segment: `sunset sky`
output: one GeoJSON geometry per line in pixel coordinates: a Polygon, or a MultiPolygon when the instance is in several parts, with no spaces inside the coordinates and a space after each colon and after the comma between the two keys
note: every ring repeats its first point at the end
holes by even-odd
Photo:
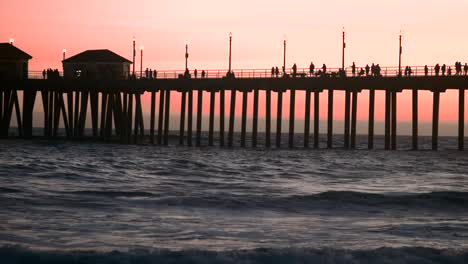
{"type": "MultiPolygon", "coordinates": [[[[15,44],[33,56],[30,65],[30,70],[41,70],[46,67],[61,68],[62,49],[67,48],[67,57],[88,49],[110,49],[130,60],[132,55],[131,39],[135,35],[138,46],[145,45],[144,67],[162,70],[184,69],[184,42],[189,41],[189,69],[227,69],[229,31],[233,33],[233,68],[269,68],[282,65],[282,47],[284,36],[287,40],[287,67],[296,62],[299,68],[306,67],[313,61],[317,66],[325,63],[330,67],[338,67],[341,63],[341,33],[344,26],[346,31],[346,65],[350,66],[353,61],[359,66],[374,62],[384,66],[396,66],[398,62],[398,36],[401,29],[403,37],[403,65],[420,65],[440,63],[452,64],[456,61],[468,62],[468,40],[466,14],[468,10],[468,0],[437,1],[433,0],[400,0],[388,1],[366,0],[344,1],[303,0],[291,1],[239,0],[235,1],[207,0],[192,1],[176,0],[167,1],[151,0],[124,1],[120,0],[83,0],[79,1],[57,0],[36,1],[24,0],[1,0],[0,5],[0,40],[6,42],[11,38],[15,38],[15,44]]],[[[448,92],[441,96],[441,118],[445,120],[456,120],[456,109],[447,110],[452,102],[456,102],[456,93],[448,92]]],[[[410,97],[405,93],[399,96],[399,119],[410,119],[405,107],[410,107],[410,97]]],[[[367,98],[363,93],[362,105],[359,118],[364,119],[368,116],[364,105],[367,98]]],[[[421,94],[421,103],[430,107],[431,96],[421,94]]],[[[421,120],[430,119],[430,111],[422,111],[421,120]]],[[[341,109],[338,102],[336,118],[340,118],[341,109]]],[[[326,107],[326,100],[321,107],[326,107]]]]}

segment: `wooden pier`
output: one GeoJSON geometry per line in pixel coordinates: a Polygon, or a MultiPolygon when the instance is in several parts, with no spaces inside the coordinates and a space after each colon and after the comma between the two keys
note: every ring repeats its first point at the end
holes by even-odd
{"type": "Polygon", "coordinates": [[[241,110],[240,147],[247,147],[247,137],[251,135],[251,147],[261,146],[258,140],[260,90],[265,92],[265,141],[262,147],[271,148],[271,108],[272,92],[277,94],[276,148],[282,146],[282,128],[283,96],[288,90],[290,98],[288,142],[288,147],[299,147],[294,143],[295,132],[296,91],[305,91],[305,110],[304,131],[299,131],[304,136],[303,147],[319,148],[319,98],[322,91],[328,91],[327,148],[333,148],[333,117],[334,91],[345,91],[344,148],[356,148],[356,134],[358,103],[360,92],[369,89],[368,130],[368,149],[374,149],[375,99],[375,91],[385,91],[385,106],[385,119],[384,148],[388,150],[397,150],[397,95],[404,90],[412,90],[412,149],[418,149],[418,91],[432,91],[433,96],[432,115],[432,149],[438,150],[439,115],[440,95],[448,89],[458,90],[458,150],[464,150],[464,99],[465,91],[468,87],[468,76],[428,76],[406,77],[393,76],[391,77],[355,77],[241,78],[171,79],[103,81],[93,80],[22,80],[0,81],[0,137],[7,138],[11,129],[15,128],[20,138],[31,138],[33,134],[33,119],[34,109],[40,108],[44,113],[43,136],[49,138],[57,138],[59,128],[64,130],[66,139],[82,138],[90,136],[105,141],[117,140],[122,143],[141,143],[149,138],[150,144],[169,145],[169,122],[179,123],[179,145],[202,146],[202,104],[209,104],[208,146],[217,145],[231,147],[236,145],[234,129],[236,114],[236,100],[241,100],[241,110]],[[171,97],[177,93],[181,95],[180,120],[171,120],[171,97]],[[150,124],[144,124],[142,97],[145,93],[150,95],[150,124]],[[247,132],[247,106],[253,104],[252,131],[247,132]],[[230,101],[227,135],[225,133],[225,100],[230,101]],[[91,120],[91,135],[85,135],[86,121],[91,120]],[[219,131],[215,131],[215,115],[220,119],[219,131]],[[249,93],[253,93],[253,102],[248,101],[249,93]],[[219,110],[215,108],[217,97],[219,101],[219,110]],[[203,98],[204,91],[209,94],[209,98],[203,98]],[[313,129],[309,122],[313,115],[313,129]],[[229,98],[225,98],[226,91],[230,93],[229,98]],[[192,110],[196,104],[195,118],[192,110]],[[144,133],[149,126],[149,135],[144,133]]]}

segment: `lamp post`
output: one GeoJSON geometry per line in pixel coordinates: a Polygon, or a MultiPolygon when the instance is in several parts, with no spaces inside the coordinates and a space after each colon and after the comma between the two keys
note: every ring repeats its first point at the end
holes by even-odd
{"type": "Polygon", "coordinates": [[[344,67],[345,63],[345,50],[346,46],[345,39],[345,30],[343,26],[342,37],[342,69],[344,72],[345,65],[344,67]]]}
{"type": "Polygon", "coordinates": [[[232,42],[232,34],[230,31],[229,36],[229,71],[228,71],[230,75],[232,69],[231,66],[231,58],[232,42]]]}
{"type": "Polygon", "coordinates": [[[284,36],[284,43],[283,58],[283,77],[286,73],[286,36],[284,36]]]}
{"type": "Polygon", "coordinates": [[[12,38],[11,37],[9,41],[12,46],[14,43],[14,39],[12,38]]]}
{"type": "Polygon", "coordinates": [[[143,74],[142,76],[143,70],[143,56],[144,46],[140,46],[140,78],[142,78],[143,74]]]}
{"type": "Polygon", "coordinates": [[[187,73],[188,69],[188,56],[189,58],[188,49],[188,42],[185,42],[185,70],[187,73]]]}
{"type": "Polygon", "coordinates": [[[67,59],[66,58],[66,54],[67,50],[65,49],[63,49],[62,52],[63,56],[63,60],[67,59]]]}
{"type": "Polygon", "coordinates": [[[132,63],[133,67],[131,68],[133,68],[132,73],[133,71],[133,77],[135,77],[135,61],[136,53],[136,49],[135,44],[136,46],[136,40],[134,36],[132,40],[133,42],[133,65],[132,63]]]}
{"type": "Polygon", "coordinates": [[[402,35],[400,30],[399,41],[399,67],[398,76],[401,76],[402,74],[401,69],[401,65],[402,49],[402,35]]]}

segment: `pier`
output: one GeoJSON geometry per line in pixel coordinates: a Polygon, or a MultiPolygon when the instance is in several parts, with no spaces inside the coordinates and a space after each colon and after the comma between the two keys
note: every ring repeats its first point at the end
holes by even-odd
{"type": "Polygon", "coordinates": [[[412,90],[412,149],[418,149],[418,91],[429,91],[433,93],[432,118],[432,150],[438,150],[440,94],[449,89],[457,90],[459,95],[458,108],[458,146],[453,147],[464,150],[464,97],[468,84],[468,76],[462,74],[449,76],[444,75],[424,74],[418,70],[411,76],[399,76],[396,69],[385,69],[383,76],[356,76],[346,73],[347,77],[335,75],[290,74],[278,77],[273,76],[266,70],[233,70],[235,76],[225,77],[221,71],[207,71],[206,78],[186,78],[178,72],[160,72],[157,79],[134,79],[122,80],[52,79],[0,80],[0,137],[8,138],[11,130],[16,129],[20,138],[32,138],[34,109],[40,108],[44,115],[42,137],[57,138],[59,129],[64,129],[66,138],[73,139],[92,137],[106,142],[115,141],[128,144],[143,143],[169,145],[169,123],[179,124],[178,144],[190,146],[202,146],[202,104],[209,104],[208,146],[234,147],[237,143],[234,125],[236,117],[236,100],[240,100],[242,110],[239,147],[272,147],[271,111],[272,94],[277,93],[277,126],[274,145],[280,148],[283,133],[288,133],[288,147],[319,148],[319,132],[326,133],[327,148],[333,148],[333,108],[335,91],[345,91],[344,148],[356,149],[356,134],[358,103],[361,91],[369,90],[368,129],[368,149],[374,149],[375,107],[383,107],[385,111],[384,149],[397,150],[397,95],[404,90],[412,90]],[[305,91],[305,110],[304,131],[295,131],[296,91],[305,91]],[[327,131],[319,131],[319,99],[323,91],[328,91],[327,131]],[[261,146],[258,140],[260,90],[265,92],[263,98],[266,116],[263,121],[265,129],[265,141],[261,146]],[[289,131],[282,131],[283,94],[288,91],[290,96],[289,131]],[[143,116],[142,97],[147,94],[150,99],[150,123],[145,125],[143,116]],[[170,113],[171,98],[178,93],[181,99],[180,112],[170,113]],[[385,105],[375,105],[375,91],[385,91],[385,105]],[[251,103],[253,111],[251,131],[247,131],[247,108],[251,103]],[[297,132],[304,136],[303,145],[299,147],[294,140],[297,132]],[[91,134],[85,134],[86,120],[91,120],[91,134]],[[180,120],[171,120],[172,114],[180,114],[180,120]],[[225,102],[230,102],[229,110],[225,116],[225,102]],[[219,117],[219,127],[215,129],[215,116],[219,117]],[[252,92],[254,101],[247,100],[252,92]],[[225,132],[225,118],[229,124],[225,132]],[[202,96],[207,92],[208,98],[202,96]],[[311,116],[313,120],[311,129],[311,116]],[[195,114],[193,109],[196,104],[195,114]]]}

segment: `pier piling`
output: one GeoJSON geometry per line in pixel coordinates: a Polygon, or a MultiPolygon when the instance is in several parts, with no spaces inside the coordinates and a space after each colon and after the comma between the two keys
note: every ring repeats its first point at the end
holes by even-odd
{"type": "Polygon", "coordinates": [[[306,89],[305,92],[305,111],[304,130],[304,148],[308,148],[309,147],[310,127],[310,111],[311,97],[311,93],[309,89],[306,89]]]}
{"type": "Polygon", "coordinates": [[[289,127],[289,140],[288,144],[290,148],[293,148],[294,146],[294,136],[295,116],[295,90],[296,89],[292,88],[290,90],[290,108],[289,127]]]}
{"type": "Polygon", "coordinates": [[[327,148],[332,148],[333,144],[333,90],[334,89],[330,88],[328,90],[328,111],[327,130],[327,148]]]}
{"type": "Polygon", "coordinates": [[[439,117],[439,108],[440,96],[440,92],[438,89],[434,89],[433,92],[433,112],[432,131],[432,147],[433,151],[438,149],[438,145],[439,117]]]}
{"type": "Polygon", "coordinates": [[[465,93],[464,88],[459,88],[459,108],[458,113],[459,111],[458,124],[458,148],[459,150],[463,150],[464,148],[464,117],[465,97],[465,93]]]}
{"type": "Polygon", "coordinates": [[[282,119],[282,102],[283,92],[284,91],[280,90],[277,93],[277,120],[276,139],[276,146],[278,149],[281,145],[281,141],[282,119]]]}

